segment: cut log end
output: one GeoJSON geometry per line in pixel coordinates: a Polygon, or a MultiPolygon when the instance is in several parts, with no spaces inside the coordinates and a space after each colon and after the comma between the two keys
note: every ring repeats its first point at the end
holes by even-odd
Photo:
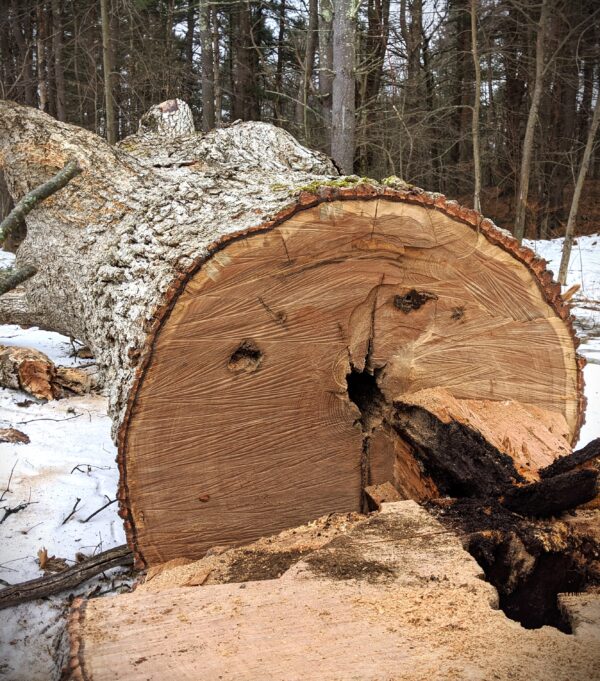
{"type": "Polygon", "coordinates": [[[272,223],[214,246],[211,257],[195,264],[165,306],[139,365],[138,377],[120,433],[121,509],[139,562],[153,564],[181,556],[198,558],[213,544],[237,545],[334,511],[365,510],[365,487],[392,482],[402,496],[425,500],[439,493],[439,482],[414,451],[414,444],[390,414],[395,398],[437,388],[468,405],[479,404],[501,420],[501,405],[508,400],[520,402],[533,420],[547,420],[547,432],[559,445],[552,457],[547,451],[527,452],[525,443],[495,442],[496,449],[510,460],[501,483],[535,480],[526,467],[537,470],[568,450],[582,419],[581,377],[568,316],[553,285],[540,277],[540,263],[492,227],[486,228],[475,213],[433,205],[433,200],[400,192],[383,195],[356,188],[341,201],[301,195],[305,210],[291,209],[272,223]]]}

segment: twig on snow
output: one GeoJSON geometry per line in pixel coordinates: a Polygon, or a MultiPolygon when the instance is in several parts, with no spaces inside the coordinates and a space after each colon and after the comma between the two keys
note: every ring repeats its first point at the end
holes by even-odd
{"type": "Polygon", "coordinates": [[[111,505],[117,501],[116,497],[115,499],[111,500],[110,500],[103,506],[94,512],[81,522],[86,523],[106,508],[111,505]]]}
{"type": "Polygon", "coordinates": [[[0,502],[4,500],[4,497],[6,493],[10,492],[10,486],[15,468],[18,462],[18,458],[14,464],[12,468],[10,473],[9,478],[7,485],[5,489],[0,497],[0,502]]]}
{"type": "Polygon", "coordinates": [[[23,502],[14,507],[3,507],[4,515],[0,520],[0,525],[11,515],[23,510],[32,504],[39,503],[37,502],[23,502]]]}
{"type": "Polygon", "coordinates": [[[80,498],[76,498],[76,500],[71,511],[65,518],[62,523],[62,525],[66,524],[66,523],[74,514],[81,500],[80,498]]]}
{"type": "Polygon", "coordinates": [[[81,417],[83,413],[80,413],[63,419],[45,418],[32,419],[25,421],[17,422],[17,425],[24,425],[33,422],[46,421],[61,422],[70,420],[81,417]]]}

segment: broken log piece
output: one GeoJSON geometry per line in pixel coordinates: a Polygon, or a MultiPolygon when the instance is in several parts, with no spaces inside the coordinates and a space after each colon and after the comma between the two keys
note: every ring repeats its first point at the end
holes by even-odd
{"type": "MultiPolygon", "coordinates": [[[[196,586],[189,585],[191,569],[200,583],[213,565],[212,557],[167,571],[133,591],[113,598],[79,599],[73,604],[69,625],[70,659],[67,677],[71,681],[160,681],[171,677],[175,666],[181,679],[235,679],[239,681],[303,679],[426,681],[433,679],[543,679],[547,681],[585,681],[600,676],[600,645],[590,607],[586,609],[589,625],[574,621],[572,637],[547,626],[536,630],[526,629],[498,609],[498,593],[484,578],[481,569],[462,546],[459,537],[414,502],[406,501],[384,505],[382,511],[360,521],[341,524],[325,543],[306,541],[303,554],[285,562],[289,538],[272,537],[268,548],[254,546],[230,551],[245,560],[245,568],[234,577],[227,571],[196,586]]],[[[307,527],[297,529],[302,538],[311,535],[307,527]]]]}
{"type": "Polygon", "coordinates": [[[30,444],[30,438],[24,433],[16,429],[12,428],[0,428],[0,443],[11,443],[30,444]]]}
{"type": "Polygon", "coordinates": [[[68,367],[58,367],[43,353],[37,350],[13,346],[0,346],[0,386],[11,389],[22,390],[39,399],[49,400],[58,399],[66,396],[86,394],[92,390],[96,384],[94,374],[84,368],[68,367]]]}
{"type": "MultiPolygon", "coordinates": [[[[397,478],[401,493],[421,498],[438,492],[414,459],[395,461],[404,444],[382,416],[396,396],[441,387],[460,400],[519,401],[525,408],[558,413],[568,443],[576,437],[583,415],[582,377],[569,312],[542,261],[478,214],[436,195],[397,184],[338,177],[328,158],[304,148],[286,132],[260,122],[241,123],[205,134],[160,137],[160,124],[141,131],[114,149],[92,133],[58,122],[36,110],[0,102],[0,151],[8,188],[16,200],[75,156],[84,172],[27,216],[28,232],[16,258],[35,265],[39,272],[24,285],[32,312],[46,316],[48,325],[88,342],[109,387],[109,408],[119,449],[121,513],[139,564],[154,564],[177,557],[199,558],[212,544],[241,544],[333,511],[363,510],[366,486],[397,478]]],[[[186,116],[185,105],[178,101],[158,108],[153,115],[186,116]]]]}
{"type": "Polygon", "coordinates": [[[9,346],[0,346],[0,386],[11,389],[22,390],[39,399],[50,400],[55,399],[58,393],[53,384],[55,369],[53,362],[43,353],[33,349],[9,346]]]}
{"type": "Polygon", "coordinates": [[[380,509],[383,504],[386,503],[402,500],[402,497],[394,485],[389,481],[376,485],[372,485],[365,487],[365,493],[372,507],[372,510],[380,509]]]}
{"type": "Polygon", "coordinates": [[[453,497],[468,496],[482,497],[499,496],[513,485],[539,480],[539,469],[547,465],[562,453],[570,451],[567,424],[560,413],[545,411],[531,405],[524,405],[515,401],[465,400],[456,399],[446,390],[435,388],[396,397],[387,419],[394,432],[405,442],[411,456],[416,459],[441,494],[453,497]]]}
{"type": "Polygon", "coordinates": [[[598,472],[594,470],[575,470],[559,474],[525,486],[508,489],[502,497],[501,502],[507,509],[522,515],[537,517],[544,517],[555,516],[566,510],[571,509],[591,501],[598,495],[598,472]]]}
{"type": "Polygon", "coordinates": [[[123,545],[100,553],[87,559],[60,572],[11,586],[0,590],[0,609],[11,607],[36,599],[58,594],[74,588],[96,575],[118,566],[133,566],[133,554],[127,546],[123,545]]]}
{"type": "Polygon", "coordinates": [[[600,460],[600,438],[596,438],[580,449],[568,455],[561,456],[549,465],[540,470],[540,477],[544,478],[548,478],[576,469],[591,465],[594,460],[600,460]]]}

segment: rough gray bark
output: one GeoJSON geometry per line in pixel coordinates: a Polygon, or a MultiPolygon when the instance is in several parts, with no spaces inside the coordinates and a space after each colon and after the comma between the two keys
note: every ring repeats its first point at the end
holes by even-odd
{"type": "Polygon", "coordinates": [[[355,133],[355,77],[354,73],[355,39],[355,3],[351,0],[334,0],[333,39],[333,70],[334,74],[332,92],[332,132],[331,155],[343,174],[352,174],[354,161],[355,133]]]}
{"type": "Polygon", "coordinates": [[[319,91],[323,124],[327,134],[331,129],[331,106],[333,79],[333,51],[332,32],[333,12],[331,0],[319,0],[319,67],[318,71],[319,91]]]}
{"type": "Polygon", "coordinates": [[[113,148],[91,132],[57,121],[39,111],[7,102],[0,102],[0,150],[8,188],[15,201],[52,176],[70,159],[76,159],[83,172],[48,202],[27,216],[28,234],[17,255],[17,267],[34,266],[38,273],[24,284],[29,316],[48,328],[82,339],[91,347],[109,389],[109,409],[117,432],[142,346],[167,289],[194,259],[208,253],[208,247],[220,237],[260,224],[290,203],[294,189],[338,174],[326,156],[303,148],[290,134],[271,125],[258,122],[241,123],[203,135],[194,133],[188,106],[176,99],[153,108],[142,119],[139,132],[113,148]]]}
{"type": "Polygon", "coordinates": [[[63,37],[62,14],[61,4],[59,0],[52,0],[51,4],[53,28],[53,46],[54,70],[56,89],[56,116],[61,121],[66,121],[65,100],[65,82],[63,60],[63,37]]]}

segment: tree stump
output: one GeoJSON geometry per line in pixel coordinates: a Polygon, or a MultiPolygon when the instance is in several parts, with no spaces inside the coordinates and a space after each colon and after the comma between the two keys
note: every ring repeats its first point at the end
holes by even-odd
{"type": "MultiPolygon", "coordinates": [[[[562,433],[564,449],[576,439],[583,418],[582,373],[569,311],[542,260],[478,213],[394,179],[383,183],[338,176],[330,160],[299,145],[288,133],[264,123],[240,123],[202,135],[190,133],[187,105],[177,99],[154,108],[140,132],[113,149],[92,133],[56,121],[36,110],[0,102],[0,146],[7,185],[15,201],[74,158],[84,172],[27,215],[27,237],[18,251],[17,264],[35,265],[38,273],[24,285],[31,314],[51,328],[72,334],[89,344],[107,381],[121,476],[119,498],[128,536],[140,565],[181,557],[198,558],[213,544],[241,544],[330,512],[365,509],[365,486],[390,481],[389,469],[408,442],[388,418],[396,397],[440,388],[457,400],[518,403],[525,410],[539,409],[562,433]],[[182,127],[173,123],[179,113],[185,119],[182,127]]],[[[433,470],[411,455],[406,463],[407,496],[435,496],[440,485],[433,470]]]]}

